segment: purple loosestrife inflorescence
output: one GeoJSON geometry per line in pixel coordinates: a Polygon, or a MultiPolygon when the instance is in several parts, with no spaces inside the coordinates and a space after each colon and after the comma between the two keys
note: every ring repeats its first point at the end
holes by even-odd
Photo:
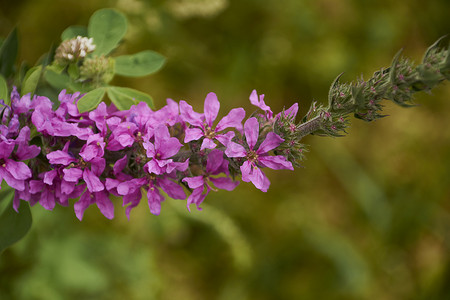
{"type": "MultiPolygon", "coordinates": [[[[234,179],[241,173],[243,181],[250,181],[263,191],[267,191],[269,181],[260,168],[268,167],[274,169],[292,169],[292,165],[283,155],[271,155],[285,140],[274,132],[274,122],[281,114],[275,116],[261,98],[260,102],[255,102],[256,90],[252,94],[251,99],[261,108],[267,119],[262,121],[265,129],[261,131],[259,121],[253,116],[242,125],[245,114],[244,108],[234,108],[214,125],[219,113],[220,104],[215,93],[209,93],[205,98],[204,113],[196,113],[187,102],[168,99],[166,106],[154,112],[144,101],[125,111],[118,111],[113,104],[109,106],[102,102],[90,113],[79,113],[76,102],[83,96],[78,93],[70,94],[63,90],[58,97],[59,103],[55,109],[52,101],[45,97],[25,95],[21,97],[13,88],[11,107],[2,103],[2,123],[0,127],[0,177],[16,190],[14,206],[17,211],[21,199],[33,205],[38,203],[50,211],[58,204],[67,206],[70,199],[75,199],[74,209],[77,217],[82,220],[85,210],[94,203],[103,215],[110,219],[114,217],[114,205],[109,196],[122,197],[128,219],[132,209],[140,203],[142,197],[146,195],[150,211],[154,215],[160,214],[161,204],[165,198],[161,192],[174,199],[187,199],[187,207],[194,203],[198,209],[211,190],[232,190],[240,183],[234,179]],[[244,131],[246,144],[242,135],[244,131]]],[[[294,105],[284,113],[291,119],[295,118],[298,106],[294,105]]]]}

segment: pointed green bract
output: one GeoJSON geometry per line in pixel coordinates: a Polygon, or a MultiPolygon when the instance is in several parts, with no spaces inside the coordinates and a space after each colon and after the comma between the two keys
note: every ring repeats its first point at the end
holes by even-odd
{"type": "Polygon", "coordinates": [[[7,78],[12,74],[15,61],[16,61],[18,49],[18,42],[17,29],[15,28],[8,36],[3,42],[0,48],[0,74],[7,78]]]}
{"type": "Polygon", "coordinates": [[[328,108],[331,109],[333,108],[334,100],[335,100],[333,96],[333,90],[338,86],[340,77],[345,73],[343,72],[337,76],[331,85],[329,90],[328,97],[328,108]]]}
{"type": "Polygon", "coordinates": [[[402,49],[398,51],[394,57],[392,62],[391,64],[389,77],[392,85],[396,85],[397,77],[397,67],[400,56],[403,50],[404,49],[402,49]]]}
{"type": "Polygon", "coordinates": [[[78,36],[87,37],[88,35],[88,31],[86,27],[84,26],[71,26],[66,29],[65,29],[61,35],[61,39],[62,41],[69,40],[78,36]]]}
{"type": "Polygon", "coordinates": [[[150,50],[146,50],[132,55],[126,55],[120,56],[115,58],[115,73],[119,75],[135,77],[144,76],[149,75],[158,71],[164,65],[165,61],[165,57],[158,53],[150,50]]]}
{"type": "Polygon", "coordinates": [[[102,9],[97,11],[91,16],[88,27],[88,35],[93,38],[96,48],[93,54],[96,55],[106,55],[116,48],[119,43],[126,33],[127,27],[127,21],[125,16],[121,13],[112,9],[102,9]]]}
{"type": "Polygon", "coordinates": [[[0,77],[0,100],[4,100],[5,104],[9,105],[9,95],[7,83],[3,76],[1,74],[0,77]]]}
{"type": "Polygon", "coordinates": [[[21,239],[26,235],[30,228],[32,223],[32,218],[30,209],[28,203],[22,202],[18,214],[13,208],[13,204],[14,192],[12,189],[2,194],[2,201],[6,201],[9,203],[0,215],[0,253],[7,248],[21,239]]]}
{"type": "Polygon", "coordinates": [[[35,66],[27,71],[22,86],[21,93],[24,95],[30,93],[34,93],[37,87],[40,77],[42,70],[42,66],[35,66]]]}
{"type": "Polygon", "coordinates": [[[97,107],[97,106],[102,100],[105,94],[106,88],[102,87],[93,90],[85,94],[77,103],[78,109],[80,113],[89,111],[97,107]]]}
{"type": "Polygon", "coordinates": [[[125,110],[129,109],[132,105],[136,105],[140,102],[146,102],[149,106],[149,107],[153,108],[153,103],[152,99],[149,95],[145,93],[131,88],[119,87],[112,86],[108,88],[107,93],[109,97],[119,110],[125,110]]]}

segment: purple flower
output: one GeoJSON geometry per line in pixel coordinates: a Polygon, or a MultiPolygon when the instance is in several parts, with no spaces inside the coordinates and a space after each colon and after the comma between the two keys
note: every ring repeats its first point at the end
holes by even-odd
{"type": "MultiPolygon", "coordinates": [[[[112,218],[114,209],[111,202],[108,198],[108,194],[105,190],[104,183],[99,179],[105,168],[105,159],[101,157],[94,157],[88,161],[81,159],[79,161],[72,156],[68,151],[68,142],[63,150],[57,150],[46,155],[51,164],[64,166],[63,173],[64,174],[63,179],[69,183],[76,184],[82,179],[84,183],[80,185],[76,186],[77,190],[84,191],[80,199],[74,206],[77,218],[82,219],[84,211],[90,204],[96,203],[102,213],[108,218],[112,218]]],[[[89,156],[86,152],[85,154],[89,156]]]]}
{"type": "Polygon", "coordinates": [[[231,191],[240,183],[228,177],[211,177],[214,175],[218,175],[222,173],[228,175],[228,161],[223,158],[223,152],[216,149],[209,153],[206,166],[205,172],[203,175],[192,177],[187,177],[182,180],[187,183],[189,187],[193,190],[192,194],[188,197],[187,206],[189,210],[190,204],[195,203],[200,211],[201,210],[200,205],[211,190],[216,190],[210,186],[211,182],[217,188],[231,191]],[[206,189],[205,193],[202,192],[206,189]]]}
{"type": "MultiPolygon", "coordinates": [[[[249,98],[251,103],[252,104],[258,107],[265,112],[265,116],[268,121],[272,120],[273,116],[273,113],[268,105],[265,104],[264,99],[264,94],[259,95],[259,98],[256,90],[253,90],[249,98]]],[[[296,115],[298,111],[298,103],[294,103],[291,107],[287,109],[284,113],[286,117],[295,118],[296,115]]],[[[275,120],[281,116],[281,112],[275,116],[275,120]]]]}
{"type": "Polygon", "coordinates": [[[109,198],[109,194],[105,191],[93,192],[86,190],[81,196],[79,200],[74,204],[74,208],[77,218],[81,221],[84,215],[84,211],[92,204],[96,204],[100,211],[106,218],[110,219],[114,219],[114,206],[109,198]]]}
{"type": "Polygon", "coordinates": [[[265,174],[261,171],[260,167],[267,167],[273,169],[287,169],[294,170],[291,162],[287,161],[285,157],[280,155],[275,156],[271,156],[267,153],[279,146],[284,140],[273,132],[269,132],[264,140],[260,145],[258,149],[254,149],[259,137],[259,124],[256,118],[252,117],[247,120],[244,125],[244,129],[248,150],[236,143],[232,142],[229,143],[225,153],[229,157],[244,157],[246,160],[240,168],[242,175],[242,180],[246,182],[252,182],[256,187],[266,193],[270,183],[265,174]]]}
{"type": "Polygon", "coordinates": [[[154,134],[154,143],[149,142],[144,142],[143,145],[147,152],[147,157],[152,159],[145,165],[149,173],[153,173],[157,175],[165,173],[171,173],[173,170],[183,168],[186,162],[181,163],[175,162],[170,158],[177,154],[182,145],[177,138],[171,137],[168,128],[164,125],[160,125],[155,129],[154,134]]]}
{"type": "Polygon", "coordinates": [[[111,151],[116,151],[132,146],[135,141],[135,133],[138,129],[137,124],[130,122],[124,122],[117,125],[113,130],[108,142],[107,149],[111,151]]]}
{"type": "MultiPolygon", "coordinates": [[[[43,173],[39,174],[40,180],[29,180],[29,188],[28,192],[31,196],[21,193],[21,199],[29,201],[32,197],[39,202],[45,209],[50,210],[54,209],[56,202],[63,206],[68,206],[68,198],[75,198],[79,196],[76,192],[76,187],[75,183],[65,181],[63,178],[63,168],[59,168],[43,173]]],[[[32,206],[33,203],[29,202],[32,206]]]]}
{"type": "Polygon", "coordinates": [[[167,105],[163,107],[154,113],[152,121],[156,121],[155,125],[156,124],[166,124],[169,126],[173,126],[178,123],[183,124],[183,121],[180,116],[179,111],[179,107],[178,103],[171,99],[167,99],[167,105]]]}
{"type": "Polygon", "coordinates": [[[53,136],[66,137],[71,136],[75,136],[82,140],[87,140],[89,136],[93,134],[92,129],[88,127],[82,127],[78,126],[79,120],[75,120],[74,122],[67,122],[65,116],[66,110],[62,109],[56,113],[52,110],[52,102],[47,98],[41,97],[34,110],[31,118],[32,122],[35,126],[38,132],[53,136]]]}
{"type": "Polygon", "coordinates": [[[272,119],[273,113],[268,105],[265,104],[264,99],[264,94],[262,94],[258,97],[256,90],[253,90],[249,98],[249,99],[251,103],[252,104],[258,107],[265,112],[265,115],[268,120],[272,119]]]}
{"type": "Polygon", "coordinates": [[[182,119],[193,126],[185,130],[185,137],[184,142],[186,143],[194,140],[198,140],[203,137],[204,138],[201,146],[201,150],[206,149],[214,149],[216,146],[214,139],[225,145],[234,137],[234,133],[232,131],[222,134],[218,133],[228,128],[235,128],[240,131],[242,130],[242,121],[245,116],[245,112],[243,108],[232,109],[227,116],[226,116],[219,121],[216,127],[213,127],[213,122],[216,120],[220,106],[217,96],[213,93],[209,93],[205,98],[204,107],[204,114],[199,114],[193,111],[192,107],[184,101],[180,101],[180,111],[182,119]]]}
{"type": "Polygon", "coordinates": [[[33,158],[39,154],[40,148],[36,146],[28,146],[28,144],[30,133],[30,129],[26,126],[19,132],[19,136],[14,140],[8,139],[1,135],[0,136],[0,159],[0,184],[4,178],[9,186],[19,191],[25,191],[25,180],[31,178],[32,174],[30,168],[23,162],[15,160],[25,160],[33,158]],[[10,158],[16,145],[18,145],[16,153],[14,155],[15,159],[10,158]]]}
{"type": "Polygon", "coordinates": [[[27,179],[32,177],[31,171],[27,165],[23,162],[19,162],[12,159],[10,157],[14,149],[15,143],[12,141],[2,141],[0,144],[0,184],[4,178],[8,185],[17,190],[22,191],[25,189],[24,181],[27,179]]]}
{"type": "MultiPolygon", "coordinates": [[[[186,195],[182,187],[173,181],[172,181],[171,177],[175,177],[167,174],[163,176],[158,176],[154,174],[150,174],[145,177],[132,179],[121,183],[117,186],[117,192],[125,197],[131,195],[129,199],[131,204],[127,207],[126,212],[128,219],[129,217],[130,210],[139,204],[141,197],[141,187],[144,187],[147,191],[147,196],[150,212],[155,215],[160,215],[161,204],[164,200],[164,196],[161,194],[160,189],[164,191],[169,196],[174,199],[185,199],[186,195]],[[139,197],[132,197],[138,193],[139,197]]],[[[124,205],[128,204],[124,198],[124,205]]]]}
{"type": "MultiPolygon", "coordinates": [[[[129,220],[130,213],[131,209],[138,205],[142,197],[141,190],[141,186],[146,183],[146,179],[134,179],[133,176],[126,174],[122,172],[128,163],[128,159],[126,155],[117,161],[116,162],[113,167],[113,173],[115,178],[106,178],[105,186],[108,191],[116,196],[123,196],[123,206],[128,205],[126,209],[126,215],[129,220]],[[125,182],[129,182],[128,190],[124,194],[120,194],[118,190],[119,185],[125,182]]],[[[123,187],[119,190],[124,193],[123,187]]]]}
{"type": "Polygon", "coordinates": [[[105,143],[103,139],[104,138],[99,135],[101,134],[96,134],[89,136],[88,140],[87,140],[85,145],[82,148],[79,154],[83,159],[84,161],[88,162],[94,159],[95,158],[100,158],[104,156],[104,153],[105,143]]]}

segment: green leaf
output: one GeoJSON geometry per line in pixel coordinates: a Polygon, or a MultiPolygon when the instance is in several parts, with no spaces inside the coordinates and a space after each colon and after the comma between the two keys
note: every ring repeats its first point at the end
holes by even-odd
{"type": "Polygon", "coordinates": [[[123,87],[118,87],[112,86],[108,88],[107,93],[109,97],[119,110],[125,110],[129,109],[133,105],[137,104],[140,102],[146,102],[152,109],[153,105],[152,98],[147,94],[143,92],[134,89],[123,87]]]}
{"type": "Polygon", "coordinates": [[[25,94],[32,93],[32,95],[35,91],[42,73],[42,66],[35,66],[27,71],[22,86],[21,92],[23,95],[25,94]]]}
{"type": "Polygon", "coordinates": [[[78,101],[77,105],[80,112],[86,112],[91,110],[97,107],[97,106],[102,100],[105,94],[107,88],[101,87],[93,90],[87,93],[78,101]]]}
{"type": "Polygon", "coordinates": [[[79,69],[76,63],[71,63],[68,67],[67,71],[70,77],[75,80],[76,79],[78,79],[80,75],[79,69]]]}
{"type": "Polygon", "coordinates": [[[102,9],[97,11],[91,16],[88,27],[88,35],[93,38],[96,48],[93,54],[96,55],[106,55],[114,49],[125,35],[127,28],[127,18],[121,13],[112,9],[102,9]]]}
{"type": "Polygon", "coordinates": [[[334,90],[338,85],[340,77],[345,73],[343,72],[337,76],[331,85],[329,90],[328,97],[328,108],[331,109],[332,109],[334,102],[335,98],[333,96],[333,92],[334,90]]]}
{"type": "Polygon", "coordinates": [[[165,57],[158,53],[150,50],[146,50],[132,55],[126,55],[120,56],[115,58],[115,73],[120,75],[127,76],[135,77],[144,76],[151,74],[158,71],[164,65],[165,61],[165,57]]]}
{"type": "Polygon", "coordinates": [[[65,89],[69,87],[71,83],[71,80],[69,76],[65,74],[62,74],[52,70],[53,69],[46,69],[45,74],[44,72],[44,77],[49,84],[53,87],[59,90],[65,89]]]}
{"type": "Polygon", "coordinates": [[[17,55],[18,48],[18,44],[17,29],[15,28],[8,36],[4,41],[0,48],[0,74],[7,78],[12,74],[17,55]]]}
{"type": "Polygon", "coordinates": [[[87,37],[88,35],[88,31],[86,27],[84,26],[71,26],[67,28],[66,28],[61,35],[61,39],[62,41],[69,40],[78,36],[87,37]]]}
{"type": "Polygon", "coordinates": [[[32,223],[32,218],[30,209],[28,203],[22,203],[19,209],[19,214],[13,208],[13,202],[14,194],[13,189],[2,198],[9,202],[7,206],[1,214],[0,217],[0,253],[7,248],[21,239],[26,235],[30,228],[32,223]]]}
{"type": "Polygon", "coordinates": [[[1,74],[0,77],[0,100],[3,99],[6,104],[9,105],[9,95],[7,83],[3,76],[1,74]]]}

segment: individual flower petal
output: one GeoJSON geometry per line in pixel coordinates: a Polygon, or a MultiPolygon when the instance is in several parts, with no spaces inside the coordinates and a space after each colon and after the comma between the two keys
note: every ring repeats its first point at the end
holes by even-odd
{"type": "Polygon", "coordinates": [[[9,159],[6,159],[5,162],[4,167],[15,179],[20,180],[24,180],[32,177],[31,171],[27,165],[25,163],[21,162],[17,162],[13,160],[9,159]]]}
{"type": "Polygon", "coordinates": [[[211,92],[212,93],[208,93],[205,99],[204,106],[204,113],[206,124],[211,128],[214,121],[217,118],[218,112],[220,108],[220,103],[217,98],[216,94],[211,92]]]}
{"type": "Polygon", "coordinates": [[[113,171],[116,176],[126,167],[128,163],[128,159],[126,154],[125,156],[118,160],[116,162],[113,167],[113,171]]]}
{"type": "Polygon", "coordinates": [[[201,127],[203,119],[204,119],[204,115],[196,112],[193,110],[192,106],[188,104],[183,100],[181,100],[179,104],[180,111],[180,115],[183,120],[183,121],[187,122],[192,125],[199,127],[201,127]]]}
{"type": "Polygon", "coordinates": [[[271,118],[273,113],[272,112],[270,107],[265,104],[264,99],[264,94],[260,95],[258,100],[258,95],[256,91],[257,90],[253,90],[249,98],[249,99],[251,103],[252,104],[258,107],[262,110],[265,111],[268,117],[271,118]]]}
{"type": "Polygon", "coordinates": [[[242,130],[242,120],[244,119],[245,115],[246,114],[244,109],[242,108],[235,108],[230,111],[226,116],[221,119],[215,128],[216,131],[218,132],[231,127],[235,128],[239,130],[242,130]]]}
{"type": "Polygon", "coordinates": [[[246,138],[247,144],[252,151],[257,142],[259,134],[259,124],[258,120],[254,117],[250,117],[245,123],[244,126],[244,130],[246,138]]]}
{"type": "Polygon", "coordinates": [[[47,188],[44,188],[41,195],[39,202],[42,207],[43,207],[47,210],[53,210],[53,207],[54,209],[56,203],[55,201],[55,197],[54,193],[47,188]]]}
{"type": "Polygon", "coordinates": [[[58,171],[56,170],[50,170],[52,171],[45,172],[43,182],[48,185],[53,185],[53,182],[55,178],[58,174],[58,171]]]}
{"type": "Polygon", "coordinates": [[[68,153],[60,150],[56,150],[56,151],[51,152],[46,155],[47,159],[49,160],[50,164],[57,164],[66,166],[73,162],[77,162],[78,161],[74,158],[68,153]]]}
{"type": "Polygon", "coordinates": [[[61,193],[66,194],[64,195],[69,195],[73,193],[76,187],[76,182],[69,182],[65,180],[62,180],[61,183],[61,193]]]}
{"type": "Polygon", "coordinates": [[[130,219],[130,215],[131,209],[137,206],[142,198],[141,190],[139,189],[133,193],[123,196],[124,204],[123,203],[124,206],[128,204],[129,204],[126,208],[126,212],[125,212],[128,219],[129,220],[130,219]]]}
{"type": "Polygon", "coordinates": [[[251,173],[247,176],[250,180],[255,186],[257,188],[266,193],[270,185],[270,182],[267,177],[261,170],[261,169],[257,167],[253,167],[251,173]]]}
{"type": "Polygon", "coordinates": [[[224,161],[223,154],[225,154],[221,151],[216,149],[216,150],[211,151],[208,155],[207,163],[206,168],[206,172],[209,174],[217,174],[217,172],[221,167],[224,161]]]}
{"type": "Polygon", "coordinates": [[[283,156],[280,155],[276,156],[260,156],[259,158],[259,162],[266,167],[268,167],[272,169],[285,169],[294,170],[292,163],[286,160],[287,159],[283,156]]]}
{"type": "Polygon", "coordinates": [[[198,210],[202,210],[200,207],[201,204],[209,193],[211,189],[207,186],[207,189],[205,193],[203,193],[204,189],[203,187],[200,187],[196,189],[194,189],[190,196],[188,198],[187,203],[187,207],[190,212],[190,205],[193,203],[197,204],[196,205],[198,210]]]}
{"type": "Polygon", "coordinates": [[[24,143],[20,143],[16,152],[15,152],[17,159],[22,160],[27,160],[36,157],[41,151],[40,147],[39,147],[35,145],[29,145],[24,143]]]}
{"type": "Polygon", "coordinates": [[[152,186],[148,190],[147,195],[149,208],[151,213],[155,215],[159,215],[161,210],[161,202],[164,201],[164,198],[160,193],[158,189],[152,186]]]}
{"type": "Polygon", "coordinates": [[[258,154],[262,154],[274,149],[280,145],[284,140],[285,139],[283,139],[273,132],[269,132],[266,137],[264,141],[261,144],[256,152],[258,154]]]}
{"type": "Polygon", "coordinates": [[[84,211],[88,208],[91,203],[91,193],[90,193],[87,191],[85,191],[81,196],[79,200],[74,204],[74,209],[76,216],[80,221],[82,220],[84,215],[84,211]]]}
{"type": "Polygon", "coordinates": [[[197,176],[193,177],[184,177],[182,181],[187,183],[188,185],[191,189],[195,189],[204,185],[204,177],[202,176],[197,176]]]}
{"type": "Polygon", "coordinates": [[[97,206],[102,214],[107,218],[109,219],[113,219],[114,217],[114,206],[110,199],[109,200],[108,193],[105,191],[100,191],[102,192],[98,192],[94,193],[95,197],[95,201],[97,206]]]}
{"type": "Polygon", "coordinates": [[[95,157],[90,161],[91,167],[92,172],[97,176],[100,176],[103,172],[105,168],[106,164],[106,162],[104,158],[100,157],[95,157]]]}
{"type": "Polygon", "coordinates": [[[63,169],[64,176],[63,179],[69,182],[73,182],[77,183],[83,175],[83,171],[81,169],[77,168],[72,168],[68,169],[63,169]]]}
{"type": "Polygon", "coordinates": [[[209,179],[217,188],[222,189],[229,191],[232,191],[238,184],[239,186],[239,181],[233,181],[231,178],[227,177],[220,177],[216,178],[210,177],[209,179]]]}
{"type": "Polygon", "coordinates": [[[170,173],[175,170],[183,172],[186,171],[189,166],[189,159],[185,160],[187,161],[181,162],[169,162],[166,166],[166,172],[169,173],[170,173]]]}
{"type": "Polygon", "coordinates": [[[136,190],[142,188],[140,187],[146,183],[146,179],[144,178],[135,178],[121,183],[117,186],[117,190],[118,194],[122,195],[126,195],[132,193],[134,193],[136,190]]]}
{"type": "Polygon", "coordinates": [[[42,191],[45,185],[41,180],[30,180],[29,185],[29,192],[33,194],[35,194],[42,191]]]}
{"type": "Polygon", "coordinates": [[[245,157],[246,155],[246,151],[244,147],[243,146],[233,142],[229,142],[226,149],[225,154],[228,157],[245,157]]]}
{"type": "Polygon", "coordinates": [[[204,138],[204,139],[201,146],[201,150],[208,149],[215,149],[217,146],[215,142],[211,139],[207,138],[204,138]]]}
{"type": "Polygon", "coordinates": [[[4,159],[9,158],[11,154],[14,149],[15,145],[15,143],[11,141],[3,141],[1,142],[0,143],[0,159],[2,158],[4,159]]]}
{"type": "Polygon", "coordinates": [[[97,192],[104,190],[104,186],[103,184],[97,176],[90,170],[86,168],[83,172],[83,178],[86,183],[88,189],[90,193],[97,192]]]}
{"type": "Polygon", "coordinates": [[[298,108],[298,103],[294,103],[291,107],[286,110],[285,111],[285,116],[292,118],[295,118],[297,114],[299,107],[298,108]]]}
{"type": "Polygon", "coordinates": [[[185,199],[186,195],[183,188],[178,184],[166,177],[162,177],[157,180],[159,185],[163,191],[169,195],[172,199],[185,199]]]}
{"type": "Polygon", "coordinates": [[[199,128],[197,128],[193,127],[195,128],[186,128],[184,142],[187,143],[191,141],[200,139],[203,135],[203,131],[199,128]]]}
{"type": "Polygon", "coordinates": [[[21,191],[25,190],[25,187],[24,180],[19,180],[13,177],[5,168],[0,166],[0,178],[3,178],[9,186],[17,190],[21,191]]]}
{"type": "Polygon", "coordinates": [[[232,139],[235,135],[236,134],[232,131],[229,131],[223,134],[217,134],[215,137],[215,139],[219,141],[222,145],[227,146],[229,142],[230,143],[232,139]]]}

